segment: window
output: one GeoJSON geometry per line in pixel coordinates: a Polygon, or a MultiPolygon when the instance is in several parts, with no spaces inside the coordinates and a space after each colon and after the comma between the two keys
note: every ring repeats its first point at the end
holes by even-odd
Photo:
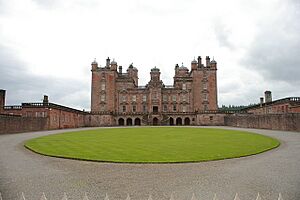
{"type": "Polygon", "coordinates": [[[184,82],[182,85],[182,89],[185,90],[186,90],[186,84],[184,82]]]}
{"type": "Polygon", "coordinates": [[[136,112],[136,108],[135,104],[132,108],[132,111],[135,112],[136,112]]]}
{"type": "Polygon", "coordinates": [[[206,105],[204,105],[204,109],[205,111],[208,110],[208,106],[206,105]]]}
{"type": "Polygon", "coordinates": [[[167,101],[167,95],[163,95],[163,101],[167,101]]]}
{"type": "Polygon", "coordinates": [[[176,111],[177,110],[176,105],[173,105],[173,111],[176,111]]]}
{"type": "Polygon", "coordinates": [[[184,94],[183,93],[182,100],[183,101],[185,102],[186,100],[186,95],[184,94]]]}
{"type": "Polygon", "coordinates": [[[153,106],[153,112],[156,113],[158,112],[158,106],[153,106]]]}
{"type": "Polygon", "coordinates": [[[173,95],[172,98],[173,101],[176,101],[176,95],[173,95]]]}
{"type": "Polygon", "coordinates": [[[157,99],[157,92],[154,92],[153,95],[153,99],[157,99]]]}
{"type": "Polygon", "coordinates": [[[136,102],[136,95],[133,95],[132,97],[132,101],[135,102],[136,102]]]}
{"type": "Polygon", "coordinates": [[[123,106],[123,112],[126,112],[126,106],[123,106]]]}
{"type": "Polygon", "coordinates": [[[101,101],[104,102],[105,100],[105,94],[102,94],[101,97],[101,101]]]}
{"type": "Polygon", "coordinates": [[[164,112],[167,112],[167,105],[164,105],[163,108],[164,112]]]}
{"type": "Polygon", "coordinates": [[[211,122],[213,120],[213,116],[212,116],[209,117],[211,122]]]}
{"type": "Polygon", "coordinates": [[[143,105],[143,112],[146,112],[146,107],[147,106],[143,105]]]}
{"type": "Polygon", "coordinates": [[[207,89],[207,82],[204,82],[203,85],[203,89],[207,89]]]}
{"type": "Polygon", "coordinates": [[[182,110],[182,112],[186,112],[186,105],[183,105],[182,110]]]}
{"type": "Polygon", "coordinates": [[[145,95],[143,95],[143,102],[146,102],[147,98],[147,96],[145,95]]]}
{"type": "Polygon", "coordinates": [[[206,102],[208,100],[208,96],[209,95],[205,94],[204,93],[203,98],[206,102]]]}
{"type": "Polygon", "coordinates": [[[122,101],[125,102],[126,102],[126,96],[124,94],[122,97],[122,101]]]}
{"type": "Polygon", "coordinates": [[[105,90],[105,83],[102,83],[101,86],[101,90],[105,90]]]}

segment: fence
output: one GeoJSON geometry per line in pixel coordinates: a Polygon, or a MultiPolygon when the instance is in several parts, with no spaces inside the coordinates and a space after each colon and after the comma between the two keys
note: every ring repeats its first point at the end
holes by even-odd
{"type": "MultiPolygon", "coordinates": [[[[20,200],[26,200],[26,199],[23,192],[22,191],[20,200]]],[[[42,200],[47,200],[46,195],[43,193],[41,198],[39,199],[42,200]]],[[[237,192],[233,200],[240,200],[240,199],[237,192]]],[[[66,193],[64,193],[62,200],[68,200],[66,193]]],[[[83,200],[89,200],[88,195],[85,193],[83,200]]],[[[255,200],[262,200],[262,199],[259,193],[258,194],[255,200]]],[[[280,192],[277,200],[283,200],[281,193],[280,192]]],[[[191,200],[197,200],[197,197],[196,199],[195,194],[192,194],[191,200]]],[[[215,193],[213,200],[219,200],[219,199],[215,193]]],[[[125,200],[131,200],[130,196],[128,194],[127,197],[125,200]]],[[[106,195],[104,199],[105,200],[109,200],[109,198],[107,194],[106,195]]],[[[171,193],[170,200],[175,200],[172,194],[171,193]]],[[[153,200],[151,195],[149,195],[148,200],[153,200]]],[[[1,194],[0,192],[0,200],[3,200],[1,194]]]]}

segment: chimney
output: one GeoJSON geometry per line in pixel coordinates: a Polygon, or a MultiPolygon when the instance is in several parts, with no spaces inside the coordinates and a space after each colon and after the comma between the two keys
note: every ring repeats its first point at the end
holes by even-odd
{"type": "Polygon", "coordinates": [[[47,95],[44,95],[43,102],[44,105],[49,103],[49,99],[47,95]]]}
{"type": "Polygon", "coordinates": [[[271,91],[265,91],[265,103],[273,102],[272,101],[272,96],[271,91]]]}
{"type": "Polygon", "coordinates": [[[201,56],[198,56],[198,68],[202,67],[202,60],[201,56]]]}
{"type": "Polygon", "coordinates": [[[0,89],[0,114],[4,109],[5,104],[5,100],[6,96],[5,98],[6,92],[6,90],[4,90],[0,89]]]}
{"type": "Polygon", "coordinates": [[[109,56],[106,60],[106,68],[109,68],[110,66],[110,60],[109,56]]]}
{"type": "Polygon", "coordinates": [[[209,67],[210,65],[210,60],[209,56],[206,56],[206,67],[209,67]]]}
{"type": "Polygon", "coordinates": [[[119,73],[122,74],[122,66],[119,66],[119,73]]]}
{"type": "Polygon", "coordinates": [[[260,107],[262,107],[264,100],[264,98],[262,97],[260,97],[260,107]]]}

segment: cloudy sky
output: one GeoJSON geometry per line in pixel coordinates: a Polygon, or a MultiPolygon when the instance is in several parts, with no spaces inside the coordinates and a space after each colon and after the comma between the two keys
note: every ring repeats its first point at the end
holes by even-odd
{"type": "Polygon", "coordinates": [[[39,102],[44,94],[49,95],[50,101],[77,108],[90,110],[90,65],[94,58],[103,66],[107,57],[115,58],[118,64],[126,68],[132,63],[139,71],[139,84],[144,85],[148,82],[150,69],[155,66],[161,69],[163,82],[167,84],[173,84],[174,64],[183,62],[185,66],[190,67],[190,62],[199,55],[203,57],[207,56],[214,57],[218,64],[218,87],[219,107],[223,104],[246,105],[257,102],[265,90],[272,90],[274,100],[290,96],[300,96],[300,0],[211,0],[207,1],[199,0],[86,0],[0,0],[0,88],[8,90],[6,104],[19,104],[23,102],[39,102]]]}

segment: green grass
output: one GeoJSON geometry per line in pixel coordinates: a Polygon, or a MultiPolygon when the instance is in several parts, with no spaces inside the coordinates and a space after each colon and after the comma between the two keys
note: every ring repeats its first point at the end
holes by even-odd
{"type": "Polygon", "coordinates": [[[276,147],[281,143],[275,139],[262,135],[241,131],[206,128],[154,127],[149,127],[145,128],[123,128],[101,129],[90,130],[71,132],[46,136],[32,139],[26,142],[25,146],[35,152],[45,155],[86,160],[118,162],[152,163],[177,162],[190,162],[214,160],[239,157],[260,153],[276,147]]]}

